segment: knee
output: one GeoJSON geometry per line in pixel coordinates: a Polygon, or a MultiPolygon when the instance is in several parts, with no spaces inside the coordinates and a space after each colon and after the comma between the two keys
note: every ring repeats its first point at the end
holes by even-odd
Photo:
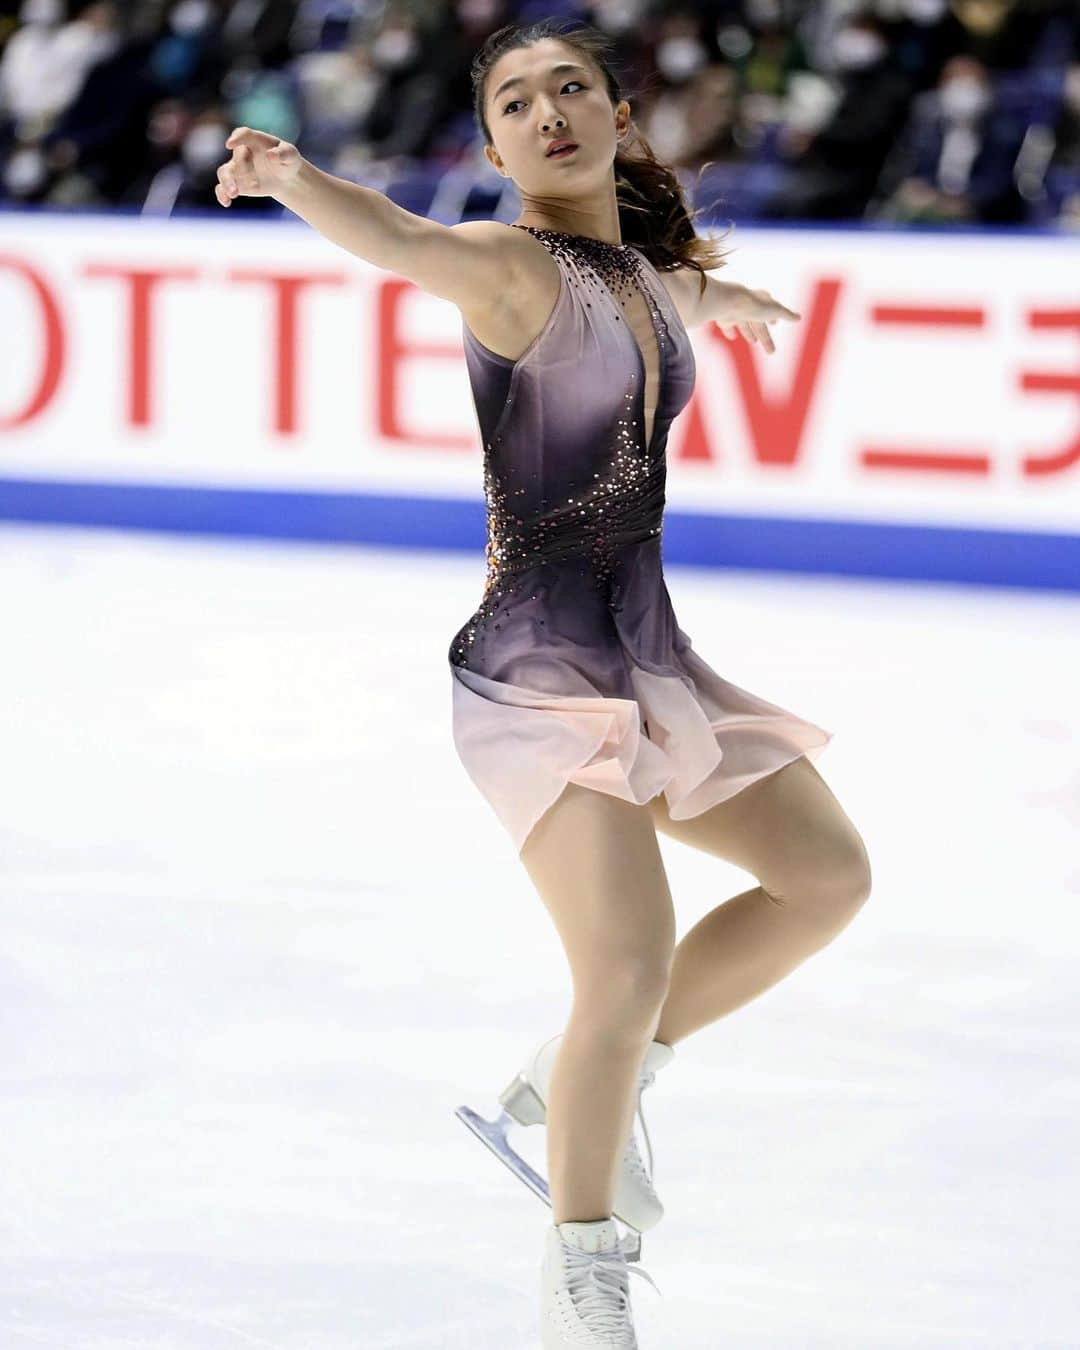
{"type": "Polygon", "coordinates": [[[871,864],[865,844],[860,835],[854,832],[839,854],[835,866],[835,884],[841,908],[852,915],[860,909],[869,897],[872,886],[871,864]]]}
{"type": "Polygon", "coordinates": [[[603,965],[594,967],[589,976],[575,980],[575,1010],[580,1019],[602,1033],[616,1036],[626,1033],[634,1036],[655,1017],[666,999],[669,986],[673,951],[666,950],[661,953],[611,955],[603,965]]]}
{"type": "Polygon", "coordinates": [[[871,893],[872,879],[869,855],[860,834],[852,830],[827,839],[818,839],[819,847],[812,859],[804,859],[790,884],[774,890],[766,888],[771,897],[782,906],[812,916],[816,922],[833,927],[846,925],[862,907],[871,893]]]}

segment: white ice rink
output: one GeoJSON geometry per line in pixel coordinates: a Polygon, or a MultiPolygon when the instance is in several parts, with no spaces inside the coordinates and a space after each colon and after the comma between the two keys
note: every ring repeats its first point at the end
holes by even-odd
{"type": "MultiPolygon", "coordinates": [[[[0,1003],[4,1032],[0,1198],[0,1350],[535,1350],[542,1235],[551,1215],[452,1115],[461,1102],[487,1112],[527,1049],[564,1026],[571,988],[559,939],[503,829],[458,762],[451,737],[448,643],[481,598],[481,556],[7,526],[0,528],[0,1003]]],[[[666,1219],[644,1239],[642,1264],[661,1290],[630,1280],[641,1350],[906,1350],[1080,1346],[1080,913],[1080,596],[667,568],[676,614],[699,654],[727,678],[836,732],[816,764],[865,838],[873,867],[873,894],[850,928],[777,987],[686,1041],[644,1100],[666,1219]]],[[[753,879],[662,836],[680,933],[753,879]]],[[[517,1136],[534,1160],[543,1159],[543,1130],[517,1136]]]]}

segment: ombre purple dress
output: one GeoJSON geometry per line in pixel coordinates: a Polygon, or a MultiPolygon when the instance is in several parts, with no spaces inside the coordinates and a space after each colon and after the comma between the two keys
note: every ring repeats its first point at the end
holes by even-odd
{"type": "Polygon", "coordinates": [[[689,336],[657,271],[638,248],[550,230],[518,225],[547,248],[560,270],[560,292],[544,328],[516,362],[492,352],[463,324],[466,361],[483,444],[487,514],[486,581],[480,606],[455,635],[449,651],[455,747],[468,773],[521,850],[533,826],[571,781],[641,805],[662,791],[673,820],[695,816],[801,755],[816,758],[833,734],[723,679],[697,655],[676,620],[662,570],[661,542],[668,428],[692,395],[696,368],[689,336]]]}

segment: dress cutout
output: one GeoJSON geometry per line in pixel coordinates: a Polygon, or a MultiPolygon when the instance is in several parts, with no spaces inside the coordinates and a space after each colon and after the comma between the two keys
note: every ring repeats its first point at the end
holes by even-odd
{"type": "Polygon", "coordinates": [[[537,821],[571,781],[642,805],[662,791],[673,820],[695,816],[801,755],[814,759],[834,734],[723,679],[698,656],[676,619],[663,573],[661,549],[668,429],[692,396],[696,369],[691,341],[666,288],[646,255],[635,247],[529,226],[511,226],[531,233],[558,262],[560,291],[544,327],[516,361],[489,350],[462,322],[465,357],[481,436],[487,521],[486,578],[479,606],[455,635],[449,649],[454,743],[464,766],[520,850],[537,821]]]}

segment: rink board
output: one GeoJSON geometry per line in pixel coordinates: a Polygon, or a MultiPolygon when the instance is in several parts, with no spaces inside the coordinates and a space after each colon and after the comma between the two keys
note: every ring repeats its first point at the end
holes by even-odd
{"type": "MultiPolygon", "coordinates": [[[[0,519],[475,551],[484,544],[481,445],[468,389],[457,308],[339,250],[302,224],[207,216],[164,221],[134,216],[1,214],[0,224],[0,519]]],[[[740,226],[723,278],[764,287],[804,316],[798,325],[777,325],[773,357],[711,325],[692,329],[698,384],[671,431],[664,550],[668,562],[1080,590],[1080,239],[1044,234],[740,226]]]]}

